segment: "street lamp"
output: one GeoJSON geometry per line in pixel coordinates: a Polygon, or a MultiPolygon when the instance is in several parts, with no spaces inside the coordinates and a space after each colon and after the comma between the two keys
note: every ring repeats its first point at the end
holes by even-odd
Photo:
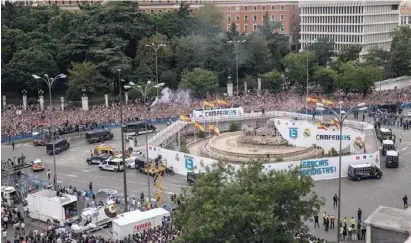
{"type": "Polygon", "coordinates": [[[27,95],[27,92],[24,88],[22,91],[22,95],[27,95]]]}
{"type": "Polygon", "coordinates": [[[339,227],[338,227],[337,234],[337,243],[341,242],[340,241],[340,233],[339,228],[340,228],[341,208],[341,177],[342,157],[342,153],[341,155],[342,147],[342,138],[343,124],[348,115],[357,110],[367,110],[368,108],[365,103],[361,103],[350,109],[346,112],[342,111],[342,102],[339,103],[340,106],[340,110],[339,114],[334,110],[330,108],[324,106],[324,104],[320,103],[316,103],[316,110],[323,111],[327,110],[331,112],[335,117],[340,125],[339,150],[339,165],[338,186],[338,200],[339,198],[338,208],[337,223],[339,227]]]}
{"type": "Polygon", "coordinates": [[[235,48],[236,60],[236,77],[237,89],[236,87],[237,91],[237,97],[239,94],[239,88],[238,71],[238,47],[241,43],[245,43],[247,41],[245,40],[238,40],[234,41],[229,41],[226,43],[233,44],[235,48]]]}
{"type": "Polygon", "coordinates": [[[86,97],[86,89],[84,88],[82,88],[81,92],[82,90],[82,96],[85,97],[86,97]]]}
{"type": "Polygon", "coordinates": [[[49,91],[49,104],[50,108],[52,104],[51,97],[51,92],[52,86],[56,80],[61,79],[63,79],[67,77],[65,74],[60,74],[53,78],[49,78],[48,74],[44,74],[45,78],[43,78],[37,75],[33,74],[32,77],[37,80],[41,79],[42,80],[48,85],[49,91]]]}
{"type": "MultiPolygon", "coordinates": [[[[159,85],[158,67],[158,50],[162,47],[166,47],[166,44],[160,44],[150,43],[152,44],[147,44],[146,47],[150,47],[151,48],[155,51],[156,63],[156,75],[157,85],[159,85]]],[[[157,90],[157,97],[159,97],[158,87],[157,90]]]]}
{"type": "Polygon", "coordinates": [[[127,165],[126,167],[125,156],[124,134],[123,131],[123,120],[122,101],[122,91],[121,82],[124,82],[124,80],[120,78],[121,73],[121,69],[117,69],[118,75],[119,96],[120,114],[121,134],[121,139],[122,155],[123,173],[124,193],[125,201],[124,211],[127,212],[128,210],[128,203],[127,186],[126,175],[127,177],[126,171],[127,165]]]}
{"type": "MultiPolygon", "coordinates": [[[[149,112],[149,102],[148,104],[149,93],[152,88],[156,88],[157,90],[165,85],[164,83],[160,83],[156,85],[152,85],[150,80],[145,85],[141,86],[142,85],[137,85],[133,82],[129,82],[129,85],[125,85],[124,88],[127,89],[132,89],[136,90],[142,94],[140,95],[142,95],[147,108],[147,115],[149,112]]],[[[148,118],[145,123],[145,133],[146,153],[146,164],[148,168],[149,166],[149,162],[148,149],[149,151],[148,144],[148,134],[147,129],[148,131],[147,123],[148,125],[148,118]]],[[[148,192],[148,196],[150,203],[151,201],[151,188],[150,173],[147,173],[148,192]]]]}

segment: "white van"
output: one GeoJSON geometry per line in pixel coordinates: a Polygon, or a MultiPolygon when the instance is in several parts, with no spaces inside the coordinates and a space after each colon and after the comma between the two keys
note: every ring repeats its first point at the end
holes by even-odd
{"type": "Polygon", "coordinates": [[[112,226],[113,238],[116,240],[122,240],[129,235],[135,234],[150,229],[157,227],[162,225],[164,217],[170,217],[170,212],[162,208],[156,208],[144,212],[136,211],[129,212],[119,215],[118,218],[113,221],[112,226]]]}
{"type": "Polygon", "coordinates": [[[102,170],[107,170],[116,172],[121,171],[123,171],[124,167],[123,166],[123,162],[122,158],[115,158],[113,159],[109,159],[105,161],[100,163],[99,165],[99,169],[102,170]]]}

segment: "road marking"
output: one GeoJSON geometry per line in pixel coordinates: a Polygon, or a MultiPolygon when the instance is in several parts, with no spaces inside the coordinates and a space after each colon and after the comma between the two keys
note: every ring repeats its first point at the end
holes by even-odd
{"type": "Polygon", "coordinates": [[[68,175],[66,176],[73,177],[78,177],[75,175],[68,175]]]}
{"type": "Polygon", "coordinates": [[[405,156],[409,154],[411,154],[411,152],[408,152],[402,155],[405,156]]]}
{"type": "Polygon", "coordinates": [[[91,151],[87,150],[74,149],[70,149],[70,151],[79,152],[84,152],[88,153],[91,151]]]}
{"type": "Polygon", "coordinates": [[[63,181],[57,180],[57,183],[63,183],[63,181]]]}
{"type": "Polygon", "coordinates": [[[84,170],[80,170],[87,173],[91,172],[92,171],[88,170],[82,169],[84,170]]]}
{"type": "Polygon", "coordinates": [[[400,150],[401,151],[403,151],[407,149],[409,147],[405,147],[400,150]]]}

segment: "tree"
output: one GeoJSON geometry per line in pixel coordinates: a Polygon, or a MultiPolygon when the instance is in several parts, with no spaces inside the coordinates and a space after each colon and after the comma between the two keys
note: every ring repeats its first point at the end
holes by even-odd
{"type": "Polygon", "coordinates": [[[161,83],[165,83],[165,87],[166,86],[170,88],[175,89],[178,87],[178,76],[176,72],[172,70],[167,70],[163,72],[162,72],[159,78],[159,79],[161,83]]]}
{"type": "Polygon", "coordinates": [[[378,80],[379,72],[378,67],[372,66],[363,66],[357,65],[352,62],[348,62],[343,64],[341,71],[336,78],[336,87],[344,91],[345,95],[346,94],[351,91],[355,90],[361,93],[365,96],[374,88],[374,82],[378,80]]]}
{"type": "Polygon", "coordinates": [[[89,62],[84,62],[80,63],[73,63],[71,68],[68,72],[68,83],[67,96],[69,100],[80,100],[82,93],[82,89],[86,89],[86,93],[90,96],[94,93],[103,91],[107,91],[109,90],[105,84],[104,77],[101,75],[97,66],[89,62]]]}
{"type": "Polygon", "coordinates": [[[41,48],[31,47],[30,49],[22,50],[14,54],[13,58],[5,67],[5,69],[2,73],[2,88],[6,91],[20,91],[24,89],[33,94],[36,89],[36,82],[31,75],[36,74],[40,75],[47,74],[51,76],[54,76],[58,74],[58,70],[57,65],[50,53],[41,48]]]}
{"type": "Polygon", "coordinates": [[[410,66],[411,48],[411,27],[407,26],[399,26],[392,34],[392,42],[390,56],[390,60],[391,68],[394,77],[397,77],[411,74],[410,66]]]}
{"type": "Polygon", "coordinates": [[[194,16],[195,25],[195,29],[192,29],[198,34],[204,36],[209,36],[209,37],[213,36],[221,31],[222,22],[223,18],[223,13],[219,7],[214,4],[210,3],[206,3],[201,7],[199,8],[194,16]]]}
{"type": "Polygon", "coordinates": [[[319,66],[321,67],[317,67],[314,73],[313,77],[313,81],[318,85],[320,85],[325,93],[330,94],[335,91],[335,81],[337,77],[337,73],[332,69],[327,67],[323,67],[319,66]]]}
{"type": "MultiPolygon", "coordinates": [[[[245,43],[240,45],[238,48],[239,58],[239,63],[243,68],[243,72],[257,76],[258,73],[263,73],[267,72],[272,69],[271,58],[271,54],[269,49],[267,40],[262,36],[258,34],[253,34],[248,36],[245,43]]],[[[235,59],[233,59],[233,65],[235,65],[235,59]]],[[[236,49],[232,48],[234,54],[236,49]]],[[[235,68],[231,69],[235,71],[235,68]]]]}
{"type": "Polygon", "coordinates": [[[185,89],[190,89],[195,97],[205,97],[209,93],[215,93],[218,89],[218,77],[217,73],[199,68],[196,68],[192,71],[186,70],[182,72],[181,77],[180,88],[185,89]]]}
{"type": "Polygon", "coordinates": [[[272,71],[262,75],[263,82],[262,86],[266,89],[270,90],[274,92],[279,92],[281,91],[284,84],[284,80],[280,72],[272,71]]]}
{"type": "Polygon", "coordinates": [[[334,46],[334,42],[327,37],[323,37],[325,38],[320,38],[314,43],[310,46],[310,50],[311,50],[315,53],[318,65],[323,66],[329,64],[333,55],[334,46]]]}
{"type": "Polygon", "coordinates": [[[235,170],[232,165],[215,165],[206,172],[198,177],[192,187],[185,189],[179,198],[181,202],[177,208],[175,215],[175,221],[176,227],[184,232],[177,242],[213,242],[217,243],[234,242],[293,242],[292,231],[304,231],[304,222],[318,213],[320,208],[324,203],[314,192],[314,186],[311,177],[302,174],[296,169],[288,171],[272,171],[263,172],[261,163],[256,162],[248,166],[235,170]]]}
{"type": "Polygon", "coordinates": [[[352,45],[342,50],[338,55],[338,61],[341,63],[343,63],[351,61],[356,61],[359,59],[359,55],[362,49],[363,48],[359,45],[352,45]]]}
{"type": "Polygon", "coordinates": [[[227,32],[227,36],[229,40],[233,40],[234,38],[238,37],[240,33],[239,32],[237,28],[237,25],[233,22],[232,21],[230,28],[227,32]]]}
{"type": "Polygon", "coordinates": [[[303,52],[299,53],[290,53],[283,58],[283,63],[286,70],[286,76],[291,83],[296,83],[300,90],[305,90],[307,83],[307,67],[308,69],[308,77],[309,81],[312,81],[312,76],[317,65],[315,53],[311,52],[303,52]]]}

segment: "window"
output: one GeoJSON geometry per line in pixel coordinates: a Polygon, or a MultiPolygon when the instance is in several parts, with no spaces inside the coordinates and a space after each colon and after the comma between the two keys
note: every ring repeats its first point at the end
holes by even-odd
{"type": "Polygon", "coordinates": [[[162,10],[159,10],[159,13],[162,13],[162,10]]]}
{"type": "Polygon", "coordinates": [[[257,29],[257,25],[254,24],[253,26],[253,30],[256,31],[257,29]]]}
{"type": "Polygon", "coordinates": [[[283,32],[285,30],[284,27],[284,23],[281,23],[280,31],[283,32]]]}
{"type": "Polygon", "coordinates": [[[248,25],[246,23],[244,26],[244,32],[248,32],[248,25]]]}
{"type": "Polygon", "coordinates": [[[257,16],[255,14],[253,17],[253,21],[257,21],[257,16]]]}
{"type": "Polygon", "coordinates": [[[266,6],[263,6],[262,9],[265,10],[266,10],[266,6]]]}
{"type": "Polygon", "coordinates": [[[70,6],[72,4],[71,0],[69,0],[68,3],[70,6]]]}
{"type": "Polygon", "coordinates": [[[227,22],[231,22],[231,16],[227,15],[227,22]]]}
{"type": "Polygon", "coordinates": [[[147,10],[143,10],[143,13],[147,12],[145,11],[147,10]]]}
{"type": "Polygon", "coordinates": [[[244,17],[244,22],[248,22],[248,16],[246,14],[244,17]]]}
{"type": "Polygon", "coordinates": [[[284,19],[284,15],[281,14],[280,17],[280,21],[283,21],[284,19]]]}
{"type": "Polygon", "coordinates": [[[253,6],[254,11],[258,10],[257,9],[257,6],[253,6]]]}
{"type": "Polygon", "coordinates": [[[275,15],[271,15],[271,21],[275,21],[275,15]]]}
{"type": "Polygon", "coordinates": [[[244,9],[246,11],[248,11],[248,6],[245,6],[244,9]]]}
{"type": "Polygon", "coordinates": [[[271,7],[271,10],[275,10],[275,6],[273,4],[271,7]]]}
{"type": "Polygon", "coordinates": [[[282,6],[281,4],[280,9],[283,10],[285,9],[283,4],[282,6]]]}
{"type": "Polygon", "coordinates": [[[237,22],[241,19],[240,18],[239,16],[236,16],[236,20],[237,22]]]}

